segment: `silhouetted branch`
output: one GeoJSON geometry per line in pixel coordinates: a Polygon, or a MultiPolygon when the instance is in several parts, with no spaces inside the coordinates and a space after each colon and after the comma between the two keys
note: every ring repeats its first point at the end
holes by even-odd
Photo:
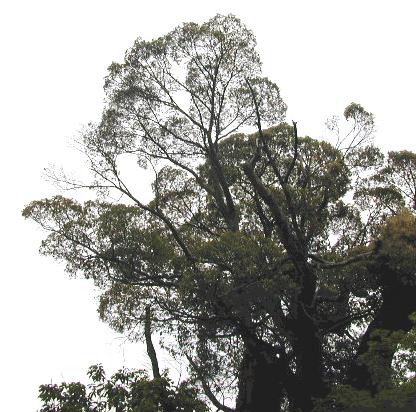
{"type": "Polygon", "coordinates": [[[198,377],[198,380],[201,382],[204,392],[213,405],[219,410],[225,412],[234,412],[235,410],[231,408],[224,405],[219,401],[211,390],[208,384],[204,378],[198,365],[194,362],[190,356],[186,355],[188,361],[193,369],[196,373],[198,377]]]}
{"type": "Polygon", "coordinates": [[[149,304],[145,310],[145,320],[144,329],[146,344],[147,352],[150,359],[151,360],[153,376],[154,379],[160,379],[161,377],[157,356],[153,343],[151,339],[151,310],[149,304]]]}

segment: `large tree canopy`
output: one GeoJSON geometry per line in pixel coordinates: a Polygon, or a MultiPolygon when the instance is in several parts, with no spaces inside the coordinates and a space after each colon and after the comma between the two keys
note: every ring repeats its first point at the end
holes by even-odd
{"type": "Polygon", "coordinates": [[[191,374],[217,409],[229,411],[234,408],[223,405],[223,397],[235,395],[235,411],[310,411],[314,408],[341,408],[342,398],[366,399],[367,405],[395,392],[411,391],[407,365],[412,359],[412,322],[409,317],[416,309],[416,214],[416,155],[410,152],[391,152],[386,156],[372,144],[374,117],[361,106],[352,102],[344,112],[345,119],[331,118],[327,126],[335,138],[332,143],[298,135],[297,123],[284,123],[286,107],[275,84],[263,76],[254,35],[236,17],[218,15],[202,25],[188,23],[153,41],[137,40],[121,64],[113,63],[105,82],[106,103],[101,120],[85,129],[80,142],[92,174],[92,181],[84,183],[56,173],[53,178],[67,188],[91,188],[98,196],[82,204],[61,196],[33,202],[22,212],[49,232],[41,247],[41,252],[67,262],[67,272],[92,278],[101,289],[100,316],[111,326],[135,339],[140,338],[150,306],[153,329],[169,336],[165,344],[173,354],[187,363],[191,374]],[[143,201],[145,182],[139,182],[135,167],[154,170],[151,201],[143,201]]]}

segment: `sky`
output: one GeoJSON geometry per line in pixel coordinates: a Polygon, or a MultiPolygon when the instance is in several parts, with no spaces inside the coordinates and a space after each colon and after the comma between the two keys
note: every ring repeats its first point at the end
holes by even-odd
{"type": "MultiPolygon", "coordinates": [[[[125,51],[138,36],[148,40],[163,35],[184,21],[204,22],[216,14],[234,13],[256,34],[264,74],[279,85],[282,96],[288,105],[288,120],[297,120],[299,134],[318,138],[326,137],[324,123],[330,115],[342,115],[344,107],[353,102],[359,103],[375,115],[377,132],[375,142],[386,151],[404,149],[416,151],[416,133],[414,127],[416,86],[415,23],[416,3],[412,0],[332,0],[218,1],[200,2],[192,1],[70,0],[4,0],[0,6],[0,64],[1,212],[2,225],[0,247],[3,260],[0,271],[1,373],[2,410],[11,411],[35,411],[40,405],[37,399],[37,387],[43,383],[84,379],[87,366],[100,362],[111,372],[122,366],[141,368],[149,367],[143,345],[127,343],[124,337],[116,334],[97,318],[97,292],[89,281],[67,278],[63,265],[38,254],[37,250],[44,234],[36,225],[21,218],[21,209],[32,200],[51,196],[58,191],[42,178],[42,169],[53,163],[76,171],[84,167],[78,155],[71,147],[71,140],[85,123],[98,119],[103,105],[103,81],[108,65],[113,61],[121,61],[125,51]]],[[[165,365],[176,367],[168,358],[165,365]]]]}

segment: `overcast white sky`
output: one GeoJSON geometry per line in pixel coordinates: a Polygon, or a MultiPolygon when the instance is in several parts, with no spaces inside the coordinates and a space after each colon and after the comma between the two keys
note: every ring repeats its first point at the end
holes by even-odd
{"type": "Polygon", "coordinates": [[[218,13],[237,15],[256,35],[264,66],[264,74],[277,83],[289,108],[288,119],[298,121],[299,133],[319,137],[324,135],[324,122],[331,114],[342,114],[343,108],[353,100],[375,114],[377,126],[376,142],[385,149],[416,149],[415,115],[416,75],[415,41],[416,37],[416,3],[412,0],[376,0],[234,1],[185,1],[25,0],[4,0],[0,6],[0,62],[1,210],[2,228],[0,236],[1,263],[0,314],[1,318],[0,383],[3,411],[34,411],[38,408],[37,387],[42,383],[82,379],[89,364],[101,362],[111,371],[121,366],[142,367],[148,365],[143,348],[136,345],[123,345],[123,340],[98,321],[93,286],[85,281],[68,279],[61,265],[36,253],[43,234],[35,225],[21,219],[21,208],[30,201],[54,194],[55,190],[41,179],[42,169],[51,162],[82,167],[74,154],[70,154],[67,144],[84,123],[98,118],[103,100],[102,86],[107,66],[113,61],[120,61],[137,36],[149,39],[163,34],[184,21],[204,21],[218,13]]]}

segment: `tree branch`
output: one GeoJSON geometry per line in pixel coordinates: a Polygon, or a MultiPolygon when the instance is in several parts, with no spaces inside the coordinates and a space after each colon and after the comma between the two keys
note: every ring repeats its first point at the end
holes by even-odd
{"type": "Polygon", "coordinates": [[[145,309],[145,319],[144,330],[147,352],[149,357],[152,365],[153,379],[161,379],[161,376],[157,356],[151,337],[151,309],[149,305],[145,309]]]}
{"type": "Polygon", "coordinates": [[[295,140],[294,145],[294,155],[291,163],[283,180],[284,183],[287,184],[291,173],[292,173],[294,166],[295,166],[298,155],[298,140],[297,127],[297,123],[293,121],[292,121],[294,132],[294,136],[295,140]]]}
{"type": "Polygon", "coordinates": [[[219,401],[211,390],[202,373],[199,366],[194,362],[190,356],[186,355],[186,357],[189,363],[193,369],[196,373],[202,385],[204,392],[213,405],[219,410],[225,412],[234,412],[235,410],[231,408],[224,405],[219,401]]]}
{"type": "Polygon", "coordinates": [[[336,262],[330,262],[323,259],[316,255],[312,254],[308,254],[308,257],[316,262],[317,262],[317,266],[320,268],[326,269],[343,267],[348,265],[352,263],[354,263],[365,260],[365,259],[370,257],[376,252],[372,250],[372,251],[353,256],[349,258],[342,261],[336,262]]]}

